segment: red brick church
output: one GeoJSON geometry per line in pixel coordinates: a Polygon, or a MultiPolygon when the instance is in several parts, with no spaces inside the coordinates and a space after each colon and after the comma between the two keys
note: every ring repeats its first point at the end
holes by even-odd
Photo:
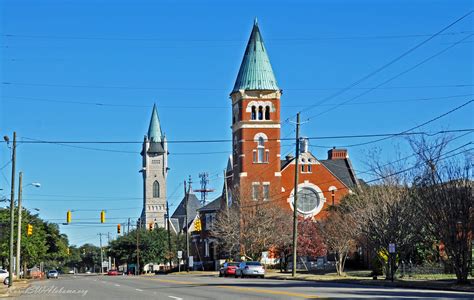
{"type": "MultiPolygon", "coordinates": [[[[233,153],[229,162],[227,171],[229,176],[228,187],[233,192],[228,195],[230,202],[232,197],[238,197],[242,206],[253,203],[271,201],[289,211],[293,210],[293,202],[295,167],[295,157],[291,156],[281,157],[281,124],[280,115],[282,91],[278,85],[257,23],[255,21],[245,52],[235,84],[230,96],[232,108],[232,127],[233,153]]],[[[329,205],[337,204],[340,199],[358,185],[358,181],[353,170],[346,149],[329,149],[327,159],[323,160],[316,158],[309,150],[309,141],[303,138],[300,143],[298,197],[298,212],[305,217],[319,218],[324,216],[325,208],[329,205]]]]}
{"type": "MultiPolygon", "coordinates": [[[[242,208],[264,204],[277,205],[288,212],[288,216],[292,218],[295,169],[295,157],[291,155],[281,158],[281,122],[280,115],[282,91],[277,83],[259,27],[255,20],[235,84],[230,94],[232,109],[232,154],[229,158],[227,166],[227,198],[224,190],[223,195],[200,209],[187,218],[191,221],[184,230],[194,231],[194,221],[199,218],[202,225],[202,232],[193,232],[194,256],[205,265],[215,265],[218,259],[217,240],[208,233],[218,212],[226,206],[225,199],[229,204],[238,199],[242,208]]],[[[298,212],[302,217],[318,219],[325,217],[328,206],[338,203],[342,197],[355,189],[359,185],[346,149],[329,149],[327,159],[319,159],[310,152],[308,139],[302,138],[300,142],[300,152],[298,166],[298,212]]]]}

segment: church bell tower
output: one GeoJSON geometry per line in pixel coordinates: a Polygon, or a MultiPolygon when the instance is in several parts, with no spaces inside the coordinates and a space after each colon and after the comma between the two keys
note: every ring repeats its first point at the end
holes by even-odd
{"type": "Polygon", "coordinates": [[[147,136],[145,135],[141,154],[142,158],[143,192],[143,208],[140,221],[141,225],[148,228],[151,223],[153,227],[165,227],[166,201],[166,182],[168,169],[168,152],[166,138],[164,134],[162,133],[156,105],[153,108],[147,136]]]}

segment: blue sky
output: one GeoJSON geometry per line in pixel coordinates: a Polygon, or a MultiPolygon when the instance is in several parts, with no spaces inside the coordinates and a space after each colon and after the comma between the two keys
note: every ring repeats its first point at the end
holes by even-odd
{"type": "MultiPolygon", "coordinates": [[[[313,105],[375,70],[474,8],[471,1],[201,1],[102,1],[3,1],[1,2],[0,135],[10,135],[16,130],[20,141],[31,139],[54,141],[142,141],[147,130],[153,103],[158,105],[162,128],[170,140],[230,139],[231,110],[229,97],[255,16],[259,23],[279,86],[283,89],[282,120],[293,118],[297,111],[302,110],[302,119],[317,115],[302,126],[302,135],[313,137],[401,132],[439,115],[473,98],[473,31],[474,15],[469,16],[445,32],[450,34],[438,36],[398,62],[350,90],[308,111],[303,106],[313,105]],[[466,37],[465,41],[408,73],[377,89],[328,113],[318,114],[365,91],[414,65],[466,37]]],[[[89,242],[98,244],[98,232],[115,234],[117,224],[140,215],[142,200],[140,144],[100,144],[75,146],[111,150],[103,151],[51,144],[19,144],[17,170],[24,171],[24,183],[41,182],[42,188],[25,187],[24,194],[26,208],[40,208],[40,216],[52,222],[64,222],[67,209],[75,210],[72,221],[97,222],[101,208],[107,210],[107,223],[102,225],[60,226],[74,244],[89,242]]],[[[191,175],[196,182],[200,172],[210,172],[210,186],[219,191],[222,187],[222,172],[231,149],[231,143],[210,144],[170,144],[168,194],[173,210],[183,195],[182,181],[191,175]]],[[[374,144],[348,148],[355,170],[366,170],[367,154],[376,147],[387,161],[396,159],[396,149],[405,154],[408,150],[406,139],[395,138],[374,144]]],[[[473,128],[473,105],[471,104],[419,130],[430,132],[445,130],[473,128]]],[[[371,139],[329,139],[311,141],[312,153],[324,160],[329,147],[350,145],[371,139]]],[[[0,194],[8,195],[11,172],[9,164],[0,173],[0,194]]],[[[0,168],[8,162],[11,150],[0,143],[0,168]]],[[[294,124],[282,122],[282,137],[292,137],[294,124]]],[[[470,134],[454,141],[452,148],[473,140],[470,134]]],[[[283,142],[282,156],[294,147],[290,142],[283,142]]]]}

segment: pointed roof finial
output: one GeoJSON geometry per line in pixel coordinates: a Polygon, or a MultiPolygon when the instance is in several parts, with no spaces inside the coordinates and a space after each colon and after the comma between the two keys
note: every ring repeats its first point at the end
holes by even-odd
{"type": "Polygon", "coordinates": [[[162,135],[160,123],[156,106],[156,104],[154,104],[153,108],[149,127],[148,132],[148,137],[150,141],[155,142],[161,142],[162,140],[163,135],[162,135]]]}
{"type": "Polygon", "coordinates": [[[254,19],[254,26],[258,26],[258,21],[256,16],[254,19]]]}
{"type": "Polygon", "coordinates": [[[255,18],[253,27],[245,52],[239,71],[232,93],[241,90],[265,90],[276,91],[280,90],[278,87],[267,53],[257,22],[257,18],[255,18]]]}

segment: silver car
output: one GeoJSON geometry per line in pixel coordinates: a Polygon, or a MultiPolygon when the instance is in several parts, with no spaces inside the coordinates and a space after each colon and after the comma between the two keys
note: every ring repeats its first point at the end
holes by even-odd
{"type": "Polygon", "coordinates": [[[235,278],[242,277],[240,278],[249,277],[257,277],[264,278],[265,274],[265,270],[263,265],[259,262],[254,261],[251,261],[247,262],[241,262],[235,272],[235,278]]]}
{"type": "Polygon", "coordinates": [[[47,277],[48,279],[53,278],[58,279],[59,275],[58,277],[59,274],[57,270],[51,270],[47,273],[47,277]]]}

